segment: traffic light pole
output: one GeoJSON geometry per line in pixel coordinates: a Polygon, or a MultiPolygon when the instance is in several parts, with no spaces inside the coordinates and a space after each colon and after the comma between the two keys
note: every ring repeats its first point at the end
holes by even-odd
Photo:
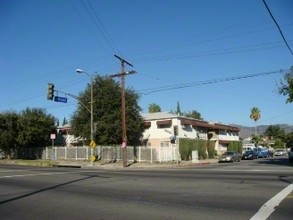
{"type": "MultiPolygon", "coordinates": [[[[90,111],[92,112],[90,112],[91,118],[91,142],[92,144],[94,140],[93,138],[94,134],[93,136],[94,131],[93,122],[93,76],[90,76],[91,84],[91,104],[90,108],[91,107],[90,111]]],[[[93,165],[93,147],[91,147],[91,154],[90,152],[91,156],[90,161],[91,161],[91,165],[93,165]]]]}
{"type": "Polygon", "coordinates": [[[91,132],[90,136],[91,142],[90,141],[91,150],[91,154],[90,152],[91,158],[90,157],[91,165],[93,165],[93,163],[94,159],[95,161],[95,157],[93,155],[93,146],[91,145],[95,145],[94,140],[94,131],[93,114],[93,84],[94,82],[92,73],[91,75],[89,74],[85,71],[81,69],[76,69],[76,72],[79,73],[83,73],[87,75],[90,79],[91,93],[91,95],[90,100],[91,98],[90,105],[90,117],[91,115],[90,122],[90,128],[91,132]]]}
{"type": "MultiPolygon", "coordinates": [[[[86,108],[90,113],[90,133],[91,144],[95,145],[94,140],[94,131],[93,112],[93,85],[94,81],[93,79],[93,75],[91,75],[86,72],[79,69],[78,68],[77,72],[87,74],[90,79],[91,92],[90,101],[90,109],[83,103],[79,100],[77,96],[57,90],[54,89],[54,84],[52,83],[48,83],[48,88],[47,99],[49,100],[53,100],[55,90],[57,93],[59,92],[72,97],[74,98],[86,108]]],[[[91,146],[91,152],[90,150],[91,159],[90,157],[91,165],[93,165],[93,146],[91,146]]],[[[57,97],[56,95],[55,99],[57,97]]]]}

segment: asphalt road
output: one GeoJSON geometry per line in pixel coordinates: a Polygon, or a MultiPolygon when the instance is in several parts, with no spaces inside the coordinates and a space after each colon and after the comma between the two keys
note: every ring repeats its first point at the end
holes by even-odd
{"type": "Polygon", "coordinates": [[[221,219],[251,219],[254,215],[254,219],[292,219],[293,213],[292,209],[293,195],[292,191],[293,173],[293,166],[289,165],[286,158],[269,158],[230,164],[214,164],[205,166],[174,169],[121,169],[117,170],[111,169],[44,168],[0,165],[0,207],[1,219],[112,219],[194,219],[198,220],[221,219]]]}

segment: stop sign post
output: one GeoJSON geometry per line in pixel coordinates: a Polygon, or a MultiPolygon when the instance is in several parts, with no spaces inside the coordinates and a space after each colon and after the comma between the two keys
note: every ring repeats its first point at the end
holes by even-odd
{"type": "Polygon", "coordinates": [[[56,134],[52,134],[51,133],[50,138],[52,141],[52,147],[54,147],[54,141],[56,138],[56,134]]]}

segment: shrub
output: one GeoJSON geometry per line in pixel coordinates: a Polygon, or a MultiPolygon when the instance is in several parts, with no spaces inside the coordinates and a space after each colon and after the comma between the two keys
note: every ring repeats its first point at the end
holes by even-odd
{"type": "Polygon", "coordinates": [[[207,146],[208,158],[212,159],[216,157],[217,155],[217,151],[215,149],[215,142],[213,141],[207,141],[207,146]]]}
{"type": "Polygon", "coordinates": [[[235,151],[241,153],[242,153],[242,142],[238,141],[231,141],[228,145],[227,151],[235,151]]]}
{"type": "Polygon", "coordinates": [[[206,159],[207,157],[207,146],[209,141],[205,140],[183,138],[179,139],[179,150],[181,155],[181,159],[184,160],[188,160],[192,159],[192,151],[197,150],[198,150],[198,155],[200,159],[206,159]]]}

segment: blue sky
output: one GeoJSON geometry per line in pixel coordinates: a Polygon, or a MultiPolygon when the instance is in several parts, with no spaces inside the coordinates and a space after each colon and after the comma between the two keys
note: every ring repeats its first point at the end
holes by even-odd
{"type": "MultiPolygon", "coordinates": [[[[134,70],[138,73],[126,77],[126,85],[141,94],[139,104],[146,114],[149,104],[155,103],[161,106],[162,111],[176,110],[178,100],[182,111],[197,110],[206,121],[215,121],[227,124],[235,124],[254,126],[254,122],[249,117],[251,107],[259,107],[262,116],[258,124],[269,124],[284,123],[292,125],[293,113],[293,104],[286,104],[286,97],[276,95],[277,85],[283,77],[283,71],[293,66],[293,57],[284,42],[277,28],[261,0],[118,0],[59,0],[0,0],[0,64],[1,68],[0,95],[0,112],[23,110],[27,107],[42,108],[62,121],[65,116],[69,120],[76,107],[76,101],[68,96],[68,103],[59,103],[47,100],[47,82],[55,83],[55,89],[76,95],[83,91],[89,82],[89,77],[75,72],[78,67],[91,74],[110,75],[120,72],[120,64],[113,54],[117,54],[133,64],[133,68],[127,66],[127,70],[134,70]]],[[[266,0],[288,43],[293,49],[293,0],[266,0]]]]}

